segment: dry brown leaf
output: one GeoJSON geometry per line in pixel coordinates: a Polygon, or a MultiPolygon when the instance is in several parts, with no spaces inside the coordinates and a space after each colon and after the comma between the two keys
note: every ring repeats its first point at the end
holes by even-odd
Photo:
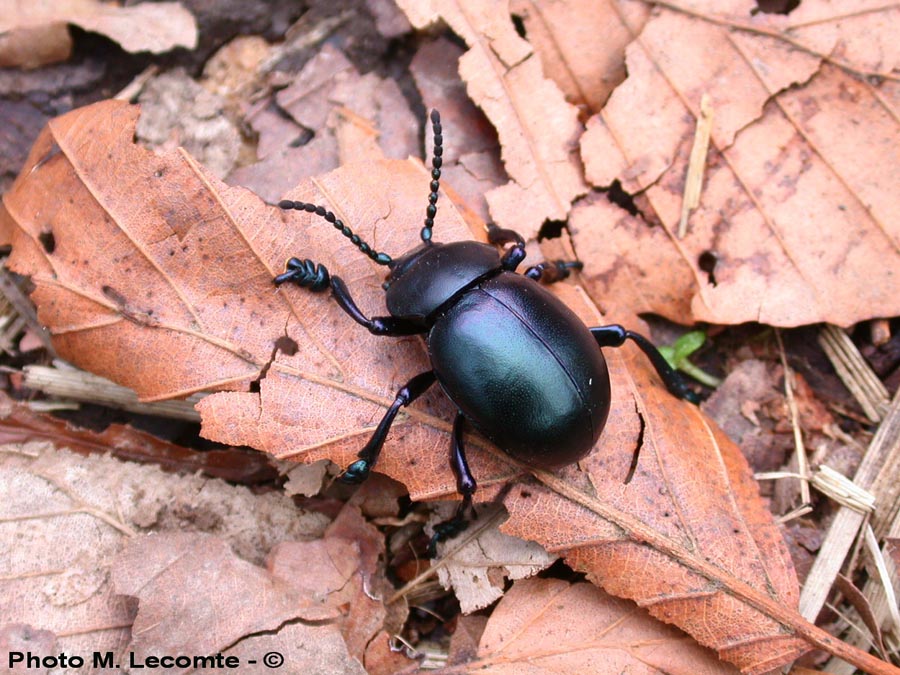
{"type": "MultiPolygon", "coordinates": [[[[402,384],[430,367],[418,338],[386,340],[362,331],[328,298],[295,288],[272,289],[271,278],[288,255],[310,255],[346,280],[366,315],[383,314],[382,271],[348,242],[307,214],[276,212],[245,192],[219,184],[184,153],[155,156],[132,145],[135,111],[118,103],[102,103],[56,119],[39,140],[20,179],[6,198],[3,225],[14,237],[13,266],[32,277],[41,318],[54,335],[57,348],[73,360],[133,386],[144,396],[175,396],[194,389],[233,389],[207,397],[200,405],[206,435],[230,443],[252,445],[282,458],[331,459],[344,467],[352,461],[402,384]],[[283,335],[297,345],[289,354],[273,349],[283,335]],[[101,231],[84,238],[85,220],[101,231]]],[[[538,482],[520,482],[507,495],[508,533],[540,542],[615,594],[635,599],[751,673],[773,668],[815,645],[877,672],[888,672],[886,664],[844,645],[801,619],[793,608],[798,591],[787,553],[740,452],[691,405],[671,398],[636,347],[607,352],[614,392],[609,424],[595,451],[579,464],[555,473],[530,470],[538,482]],[[625,485],[634,452],[640,452],[634,479],[625,485]]],[[[347,166],[303,184],[289,196],[325,204],[376,248],[395,255],[416,245],[424,210],[428,171],[413,162],[385,160],[347,166]]],[[[404,482],[415,499],[455,494],[455,480],[446,462],[452,405],[436,390],[410,407],[389,436],[378,470],[404,482]]],[[[474,434],[468,438],[470,466],[480,482],[479,500],[491,499],[521,468],[474,434]]],[[[436,236],[443,241],[471,237],[465,221],[445,199],[437,215],[436,236]]],[[[603,321],[575,287],[559,284],[558,294],[591,326],[603,321]]]]}
{"type": "Polygon", "coordinates": [[[154,53],[166,52],[176,47],[193,49],[197,42],[197,26],[193,15],[177,2],[143,3],[127,7],[121,7],[114,3],[95,0],[78,0],[21,2],[17,0],[0,0],[0,33],[36,28],[53,24],[74,24],[87,31],[100,33],[120,44],[125,51],[134,52],[148,51],[154,53]]]}
{"type": "MultiPolygon", "coordinates": [[[[341,613],[328,596],[349,581],[353,574],[352,549],[341,550],[349,569],[342,575],[322,575],[317,568],[306,567],[301,578],[305,594],[275,575],[237,557],[224,540],[193,534],[171,533],[133,539],[117,557],[112,566],[112,582],[117,593],[139,599],[128,651],[131,662],[144,664],[148,656],[186,654],[236,656],[242,665],[251,660],[260,662],[267,651],[276,651],[285,658],[283,665],[289,672],[365,672],[359,662],[350,655],[336,621],[341,613]]],[[[193,668],[168,668],[171,673],[195,672],[193,668]]]]}
{"type": "Polygon", "coordinates": [[[896,79],[896,71],[900,63],[900,46],[894,38],[893,30],[900,18],[900,6],[878,0],[862,0],[847,7],[836,5],[828,0],[805,0],[787,15],[760,13],[755,2],[748,0],[693,0],[689,3],[667,2],[654,3],[693,16],[712,19],[720,25],[765,35],[771,35],[788,42],[796,48],[863,75],[881,75],[896,79]]]}
{"type": "Polygon", "coordinates": [[[73,42],[67,26],[63,23],[50,23],[45,25],[13,29],[6,32],[0,32],[0,67],[30,69],[38,68],[44,65],[67,60],[71,54],[73,42]]]}
{"type": "Polygon", "coordinates": [[[307,63],[292,83],[272,99],[261,102],[246,117],[260,138],[257,153],[260,161],[232,172],[227,179],[230,184],[248,187],[265,199],[275,202],[303,178],[323,173],[345,163],[386,157],[404,159],[419,153],[418,124],[395,81],[378,77],[375,73],[360,74],[337,48],[327,44],[307,63]]]}
{"type": "MultiPolygon", "coordinates": [[[[134,609],[111,589],[109,578],[110,564],[120,549],[139,531],[174,532],[197,539],[197,532],[211,532],[228,541],[244,560],[262,561],[270,548],[278,541],[322,536],[328,521],[323,515],[300,512],[285,495],[274,493],[262,495],[201,476],[175,476],[156,467],[123,462],[105,456],[82,457],[50,448],[47,442],[34,442],[4,446],[0,455],[0,541],[17,543],[6,548],[0,562],[0,618],[58,635],[56,649],[72,654],[112,651],[121,656],[126,652],[134,609]]],[[[195,589],[198,597],[215,596],[215,588],[195,589]]],[[[41,643],[46,639],[40,633],[32,638],[41,643]]],[[[13,637],[6,633],[0,640],[13,637]]]]}
{"type": "MultiPolygon", "coordinates": [[[[615,91],[601,114],[590,121],[581,144],[588,180],[596,186],[608,186],[618,179],[630,194],[642,193],[641,214],[634,216],[594,198],[575,208],[571,222],[579,255],[590,263],[587,280],[592,296],[641,312],[655,312],[681,322],[701,320],[724,324],[754,321],[786,326],[825,321],[844,326],[872,317],[900,314],[900,299],[893,291],[900,264],[900,230],[896,228],[897,192],[891,187],[900,183],[896,110],[900,87],[895,81],[875,85],[854,78],[811,53],[797,49],[770,27],[735,30],[717,14],[706,20],[692,9],[692,15],[661,9],[627,51],[629,79],[615,91]],[[680,217],[685,168],[702,95],[710,95],[714,117],[711,151],[699,209],[691,215],[687,236],[679,240],[674,234],[680,217]]],[[[884,9],[881,18],[894,17],[895,9],[884,9]]]]}
{"type": "Polygon", "coordinates": [[[589,584],[571,584],[555,579],[532,579],[516,582],[493,612],[482,635],[477,653],[467,665],[467,671],[492,674],[529,672],[535,675],[565,672],[619,673],[683,675],[734,675],[736,669],[717,660],[712,653],[699,647],[678,630],[660,623],[632,604],[618,600],[589,584]]]}
{"type": "MultiPolygon", "coordinates": [[[[485,608],[503,596],[507,580],[511,581],[530,577],[547,568],[556,560],[556,556],[549,554],[539,544],[506,535],[495,527],[487,527],[469,540],[469,535],[491,520],[505,520],[506,514],[499,504],[478,510],[478,520],[464,539],[449,542],[438,549],[441,556],[441,563],[437,570],[438,578],[443,588],[452,589],[459,602],[462,612],[466,614],[485,608]]],[[[451,518],[456,504],[448,504],[446,509],[442,509],[433,518],[435,523],[451,518]]]]}
{"type": "Polygon", "coordinates": [[[624,49],[641,30],[649,15],[651,4],[616,0],[568,0],[549,2],[537,2],[533,0],[510,0],[510,10],[513,16],[521,19],[529,41],[540,58],[545,75],[556,83],[564,93],[568,102],[585,108],[592,113],[600,111],[613,89],[625,79],[624,49]]]}
{"type": "Polygon", "coordinates": [[[132,143],[138,108],[117,102],[104,102],[53,120],[35,144],[28,165],[32,180],[6,193],[0,219],[5,234],[14,236],[16,252],[9,264],[29,269],[37,286],[32,298],[42,309],[38,317],[46,325],[53,325],[58,353],[76,358],[84,368],[137,390],[145,399],[177,397],[212,387],[247,389],[271,357],[276,330],[261,318],[284,302],[272,292],[271,278],[278,265],[273,259],[267,266],[235,226],[239,222],[265,221],[270,210],[255,196],[243,190],[226,188],[182,151],[156,156],[132,143]],[[233,311],[243,305],[256,320],[235,322],[233,311]],[[97,349],[97,344],[115,345],[117,357],[97,349]],[[84,237],[86,222],[91,236],[84,237]]]}
{"type": "Polygon", "coordinates": [[[451,2],[404,2],[398,2],[414,26],[421,27],[435,20],[438,14],[470,48],[459,60],[460,75],[467,84],[469,96],[483,111],[497,129],[502,149],[503,164],[512,181],[485,194],[494,222],[503,227],[514,228],[527,238],[535,237],[544,220],[566,220],[572,200],[586,191],[579,159],[574,151],[581,129],[575,107],[566,103],[560,89],[542,74],[540,60],[534,58],[530,45],[518,36],[510,19],[507,0],[455,0],[451,2]]]}

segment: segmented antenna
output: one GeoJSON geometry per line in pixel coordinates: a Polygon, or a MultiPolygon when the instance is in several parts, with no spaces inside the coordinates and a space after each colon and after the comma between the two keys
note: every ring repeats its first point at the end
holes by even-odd
{"type": "Polygon", "coordinates": [[[283,200],[277,205],[281,208],[287,210],[294,209],[316,214],[330,223],[346,237],[363,253],[370,257],[376,264],[390,266],[393,261],[390,255],[382,252],[378,252],[373,249],[357,235],[330,211],[321,206],[299,201],[283,200]]]}
{"type": "Polygon", "coordinates": [[[440,121],[440,113],[433,109],[430,116],[432,124],[434,141],[433,146],[432,169],[431,173],[432,179],[430,185],[429,204],[426,210],[426,216],[421,234],[422,242],[431,243],[433,225],[437,209],[436,203],[438,199],[439,181],[441,176],[442,156],[442,127],[440,121]]]}

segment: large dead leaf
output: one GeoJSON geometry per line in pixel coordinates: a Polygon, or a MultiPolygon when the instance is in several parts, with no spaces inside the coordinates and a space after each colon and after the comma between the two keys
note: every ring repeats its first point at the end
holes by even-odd
{"type": "Polygon", "coordinates": [[[531,46],[517,35],[510,19],[507,0],[454,0],[449,2],[398,2],[414,26],[423,27],[441,18],[471,49],[459,59],[460,75],[467,85],[469,96],[485,113],[497,129],[502,149],[502,158],[511,182],[485,195],[494,221],[500,226],[516,229],[527,238],[533,238],[545,220],[565,220],[573,199],[586,191],[579,160],[574,150],[581,128],[575,107],[567,103],[558,87],[543,75],[539,59],[533,58],[531,46]]]}
{"type": "Polygon", "coordinates": [[[897,21],[897,8],[856,8],[846,17],[820,3],[803,3],[804,13],[750,20],[751,2],[734,2],[729,5],[696,3],[678,12],[661,8],[627,50],[628,79],[618,87],[601,113],[590,121],[581,145],[588,181],[597,186],[609,186],[618,179],[629,193],[641,195],[637,216],[598,200],[588,200],[573,211],[575,246],[588,265],[588,285],[593,296],[640,311],[659,313],[678,321],[702,320],[720,323],[760,322],[788,326],[825,321],[845,326],[866,318],[900,314],[900,299],[894,291],[900,266],[900,230],[897,226],[898,126],[895,112],[900,94],[896,81],[868,82],[825,62],[833,61],[861,72],[888,72],[897,67],[896,41],[885,40],[888,31],[874,29],[897,21]],[[711,151],[699,208],[691,215],[686,236],[677,237],[685,173],[702,96],[709,95],[713,112],[711,151]]]}
{"type": "MultiPolygon", "coordinates": [[[[243,665],[273,650],[281,654],[288,672],[362,672],[366,645],[383,627],[386,609],[380,600],[387,582],[376,569],[384,540],[374,527],[364,521],[355,506],[347,506],[319,540],[282,542],[270,553],[267,570],[236,557],[225,540],[193,534],[170,534],[139,538],[129,543],[111,566],[115,592],[139,599],[129,650],[140,664],[153,654],[217,654],[238,657],[243,665]]],[[[170,672],[193,672],[179,668],[170,672]]]]}
{"type": "Polygon", "coordinates": [[[687,640],[680,631],[663,625],[632,605],[613,598],[593,586],[582,583],[571,585],[563,581],[550,579],[533,579],[516,582],[493,612],[481,637],[477,653],[467,665],[469,671],[494,675],[505,673],[519,673],[525,668],[534,673],[586,672],[691,675],[698,673],[726,675],[736,673],[735,669],[717,660],[712,653],[687,640]]]}
{"type": "MultiPolygon", "coordinates": [[[[136,110],[108,101],[55,119],[41,137],[15,186],[5,198],[1,224],[13,241],[12,267],[32,277],[41,320],[49,326],[61,355],[135,388],[145,397],[175,396],[201,389],[228,389],[201,402],[205,435],[234,444],[248,444],[282,458],[330,458],[344,466],[353,459],[401,385],[430,366],[418,338],[395,340],[373,337],[349,320],[328,297],[293,288],[273,289],[271,279],[288,255],[311,256],[347,281],[365,314],[384,314],[381,270],[323,223],[303,214],[278,212],[247,192],[220,184],[184,152],[156,156],[132,144],[136,110]],[[294,343],[296,349],[276,350],[280,337],[294,343]]],[[[875,672],[889,672],[881,662],[853,650],[804,621],[795,611],[797,584],[781,537],[761,501],[741,453],[691,405],[666,394],[639,350],[628,348],[607,353],[614,390],[609,424],[595,451],[579,464],[555,473],[531,471],[536,480],[519,482],[507,495],[508,532],[542,543],[616,595],[636,599],[656,616],[683,628],[749,673],[778,667],[811,646],[827,649],[875,672]],[[634,478],[625,484],[634,453],[640,453],[634,478]]],[[[327,205],[377,248],[396,255],[415,246],[423,215],[428,173],[416,163],[386,160],[348,166],[304,183],[290,196],[327,205]]],[[[452,406],[435,390],[396,422],[378,469],[406,484],[415,499],[455,494],[455,481],[446,461],[452,406]]],[[[468,438],[470,465],[480,484],[479,499],[489,499],[523,469],[474,434],[468,438]]],[[[442,199],[435,228],[438,240],[471,237],[460,214],[442,199]]],[[[576,287],[561,285],[557,292],[592,326],[603,321],[576,287]]]]}

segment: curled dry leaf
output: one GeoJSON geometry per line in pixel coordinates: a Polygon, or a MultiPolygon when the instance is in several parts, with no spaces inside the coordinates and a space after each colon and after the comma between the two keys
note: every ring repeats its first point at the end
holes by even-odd
{"type": "Polygon", "coordinates": [[[0,444],[46,441],[84,455],[100,455],[108,453],[119,459],[137,462],[151,462],[167,471],[187,473],[199,473],[240,484],[254,484],[273,480],[278,474],[264,456],[245,449],[232,448],[197,451],[161,439],[149,433],[122,424],[111,424],[101,432],[77,427],[49,414],[36,413],[24,404],[15,402],[0,391],[0,444]]]}
{"type": "MultiPolygon", "coordinates": [[[[794,48],[794,39],[760,23],[737,30],[720,14],[705,16],[694,10],[681,12],[660,9],[626,51],[629,77],[613,94],[603,111],[589,122],[581,143],[587,178],[595,186],[609,186],[618,179],[627,192],[642,195],[635,216],[593,198],[573,210],[574,241],[582,258],[595,263],[587,278],[591,295],[629,305],[634,311],[659,313],[677,321],[699,320],[720,323],[760,322],[788,326],[825,321],[845,326],[873,316],[895,316],[900,310],[895,278],[900,268],[900,230],[896,227],[899,135],[895,110],[900,93],[897,82],[868,83],[824,62],[821,56],[794,48]],[[702,96],[709,95],[713,112],[712,145],[699,207],[691,216],[686,237],[678,239],[675,234],[681,213],[684,176],[702,96]]],[[[830,22],[832,28],[853,24],[833,15],[830,22]]],[[[896,15],[897,9],[884,9],[882,19],[896,15]]]]}
{"type": "Polygon", "coordinates": [[[115,4],[98,0],[66,0],[58,2],[25,3],[14,0],[0,0],[0,34],[21,30],[33,30],[57,24],[74,24],[87,31],[103,34],[121,45],[126,51],[162,53],[177,47],[193,49],[197,42],[197,26],[193,15],[178,2],[142,3],[127,7],[121,7],[115,4]]]}
{"type": "Polygon", "coordinates": [[[414,26],[421,27],[436,20],[438,15],[469,45],[469,51],[459,59],[460,75],[466,83],[470,98],[481,108],[497,129],[501,145],[503,163],[512,181],[485,194],[494,221],[500,226],[515,229],[528,239],[534,238],[545,220],[565,220],[573,199],[587,190],[576,150],[576,143],[581,130],[576,108],[566,102],[560,89],[542,74],[540,60],[533,57],[531,46],[517,35],[510,17],[507,0],[456,0],[436,2],[411,2],[405,0],[398,3],[414,26]]]}
{"type": "Polygon", "coordinates": [[[265,199],[276,201],[304,177],[323,173],[345,163],[378,159],[383,157],[404,159],[419,152],[418,124],[396,82],[370,72],[362,76],[337,47],[326,44],[306,64],[291,84],[272,98],[257,104],[247,117],[259,137],[258,162],[235,170],[228,178],[228,183],[249,187],[265,199]]]}
{"type": "MultiPolygon", "coordinates": [[[[496,131],[484,115],[466,95],[465,85],[458,75],[459,60],[466,50],[444,37],[421,46],[410,63],[410,70],[427,109],[439,109],[445,138],[454,139],[454,143],[443,146],[442,169],[443,183],[452,186],[469,208],[474,210],[483,221],[490,221],[485,194],[505,184],[508,180],[499,158],[499,149],[496,131]]],[[[426,136],[426,149],[430,150],[431,139],[426,136]]]]}
{"type": "MultiPolygon", "coordinates": [[[[370,335],[355,324],[328,298],[293,287],[274,290],[270,281],[288,255],[309,256],[344,278],[366,315],[383,314],[382,269],[310,214],[277,211],[241,189],[225,187],[183,152],[156,156],[132,144],[135,109],[108,101],[55,119],[40,137],[22,175],[5,199],[0,222],[14,242],[13,267],[32,276],[41,320],[50,327],[57,349],[69,359],[134,387],[145,397],[176,396],[203,388],[229,390],[206,397],[199,406],[206,436],[233,444],[248,444],[282,458],[310,460],[328,457],[344,467],[353,460],[401,386],[430,367],[419,338],[388,340],[370,335]]],[[[504,500],[510,515],[505,531],[541,543],[618,596],[636,599],[656,616],[680,626],[749,673],[778,667],[810,646],[824,648],[877,672],[886,665],[822,633],[796,614],[796,581],[780,535],[763,505],[741,453],[692,406],[665,393],[641,352],[630,347],[606,352],[614,390],[609,424],[595,451],[578,465],[553,473],[530,470],[536,481],[517,483],[504,500]],[[638,466],[631,483],[623,483],[636,452],[638,466]]],[[[289,197],[325,204],[377,249],[397,255],[416,246],[424,212],[428,173],[419,163],[386,160],[348,166],[303,183],[289,197]]],[[[437,390],[412,405],[390,433],[378,470],[405,483],[415,499],[455,494],[455,479],[446,464],[452,406],[437,390]]],[[[470,465],[481,486],[477,498],[487,500],[523,469],[474,434],[467,438],[470,465]]],[[[446,200],[440,202],[435,235],[443,241],[472,237],[462,217],[446,200]]],[[[604,322],[575,287],[560,284],[557,292],[590,326],[604,322]]]]}

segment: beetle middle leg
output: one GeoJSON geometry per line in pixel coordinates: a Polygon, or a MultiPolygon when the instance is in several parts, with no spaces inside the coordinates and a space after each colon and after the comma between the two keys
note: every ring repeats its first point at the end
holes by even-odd
{"type": "Polygon", "coordinates": [[[408,405],[424,393],[437,380],[433,371],[427,371],[414,377],[398,391],[395,400],[386,412],[368,442],[358,454],[359,459],[351,464],[340,477],[341,481],[347,483],[359,483],[367,478],[378,458],[391,426],[400,408],[408,405]]]}
{"type": "Polygon", "coordinates": [[[472,497],[476,490],[477,483],[469,468],[463,443],[463,428],[465,419],[462,413],[457,413],[453,427],[451,446],[451,465],[457,480],[457,489],[463,498],[453,518],[437,524],[434,528],[434,534],[431,539],[428,548],[428,557],[433,558],[436,554],[436,546],[440,542],[453,537],[462,532],[467,528],[470,522],[466,515],[470,510],[474,519],[476,515],[472,502],[472,497]]]}
{"type": "Polygon", "coordinates": [[[689,389],[682,378],[668,363],[652,342],[640,334],[626,329],[622,325],[614,324],[589,329],[600,347],[621,347],[628,338],[633,341],[646,355],[663,381],[669,392],[678,397],[694,403],[699,403],[699,398],[693,391],[689,389]]]}

